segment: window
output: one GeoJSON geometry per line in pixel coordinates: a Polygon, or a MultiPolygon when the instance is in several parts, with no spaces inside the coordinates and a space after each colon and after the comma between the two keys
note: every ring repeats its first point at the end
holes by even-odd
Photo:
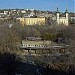
{"type": "Polygon", "coordinates": [[[35,47],[38,47],[38,45],[35,45],[35,47]]]}
{"type": "Polygon", "coordinates": [[[27,47],[27,43],[25,46],[27,47]]]}
{"type": "Polygon", "coordinates": [[[21,45],[24,46],[24,44],[21,45]]]}
{"type": "Polygon", "coordinates": [[[30,46],[29,44],[28,46],[30,46]]]}

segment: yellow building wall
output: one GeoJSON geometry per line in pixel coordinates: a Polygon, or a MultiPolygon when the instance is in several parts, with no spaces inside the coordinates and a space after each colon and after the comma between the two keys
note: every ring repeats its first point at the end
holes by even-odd
{"type": "Polygon", "coordinates": [[[19,18],[21,24],[24,25],[35,25],[36,24],[41,25],[45,25],[45,18],[19,18]]]}

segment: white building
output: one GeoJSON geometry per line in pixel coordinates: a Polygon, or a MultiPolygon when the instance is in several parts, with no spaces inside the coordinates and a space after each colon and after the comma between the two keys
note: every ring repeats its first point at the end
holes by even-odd
{"type": "Polygon", "coordinates": [[[67,9],[66,8],[65,17],[61,16],[63,17],[60,17],[60,13],[58,9],[58,5],[57,7],[57,9],[56,20],[58,25],[64,24],[66,26],[70,25],[69,24],[69,14],[67,9]]]}
{"type": "Polygon", "coordinates": [[[21,13],[25,14],[27,12],[24,10],[22,10],[21,13]]]}

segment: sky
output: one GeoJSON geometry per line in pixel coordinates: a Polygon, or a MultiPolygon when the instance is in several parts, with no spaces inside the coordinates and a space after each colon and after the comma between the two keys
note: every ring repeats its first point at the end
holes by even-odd
{"type": "Polygon", "coordinates": [[[66,10],[66,5],[68,5],[68,10],[71,12],[75,12],[75,7],[74,9],[75,5],[74,2],[75,4],[75,0],[0,0],[0,9],[8,9],[6,8],[11,9],[15,8],[13,9],[18,8],[31,9],[38,9],[43,10],[56,11],[57,4],[59,6],[59,10],[63,12],[66,10]]]}

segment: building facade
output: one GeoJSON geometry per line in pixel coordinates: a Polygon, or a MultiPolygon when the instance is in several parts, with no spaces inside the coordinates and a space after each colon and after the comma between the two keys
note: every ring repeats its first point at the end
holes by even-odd
{"type": "Polygon", "coordinates": [[[43,54],[48,56],[49,55],[55,55],[68,54],[67,45],[63,46],[64,45],[59,45],[55,43],[53,43],[50,41],[41,41],[43,40],[37,41],[32,41],[26,40],[22,40],[22,42],[20,48],[24,53],[24,55],[30,55],[39,56],[43,55],[43,54]]]}
{"type": "Polygon", "coordinates": [[[64,18],[62,15],[60,18],[60,13],[58,9],[58,5],[57,7],[56,20],[58,25],[64,24],[66,26],[70,25],[69,24],[69,14],[67,8],[66,10],[64,18]]]}
{"type": "Polygon", "coordinates": [[[30,15],[29,13],[29,15],[25,17],[19,18],[20,23],[23,25],[45,25],[45,17],[37,17],[33,11],[33,9],[30,15]]]}
{"type": "Polygon", "coordinates": [[[28,17],[30,18],[19,18],[21,24],[24,25],[45,25],[45,18],[32,18],[28,17]]]}

